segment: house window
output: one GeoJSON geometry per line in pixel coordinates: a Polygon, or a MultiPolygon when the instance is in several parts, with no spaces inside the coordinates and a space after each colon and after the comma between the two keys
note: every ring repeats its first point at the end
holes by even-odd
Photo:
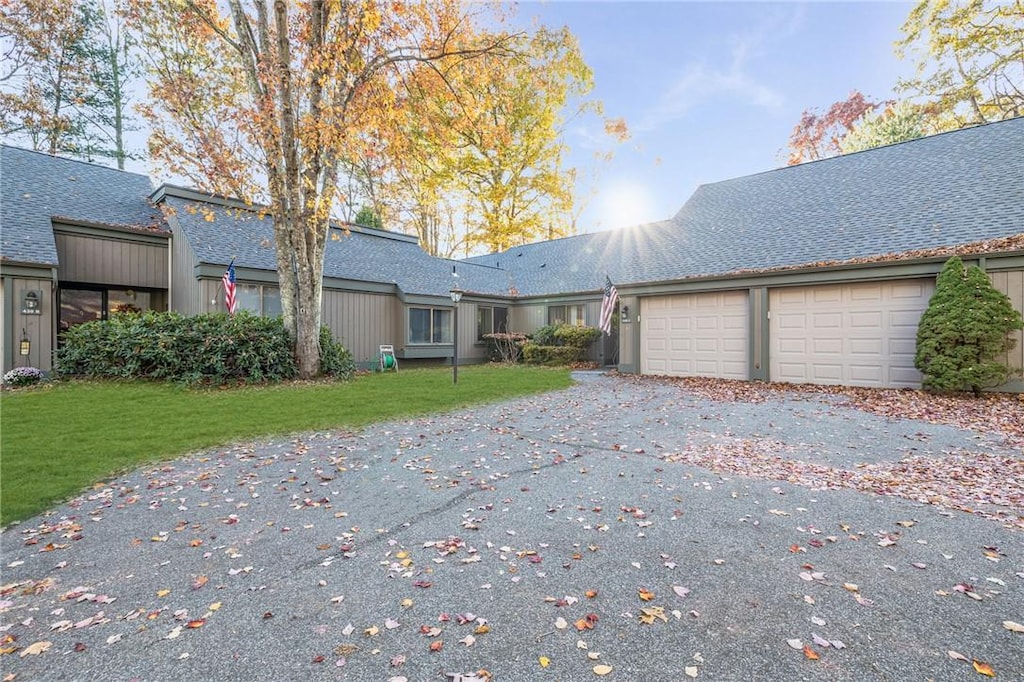
{"type": "Polygon", "coordinates": [[[586,324],[584,305],[559,305],[559,306],[548,306],[548,325],[563,324],[581,325],[586,324]]]}
{"type": "Polygon", "coordinates": [[[409,308],[409,344],[452,344],[452,310],[444,308],[409,308]]]}
{"type": "Polygon", "coordinates": [[[266,317],[275,317],[282,315],[280,294],[279,287],[250,284],[236,284],[236,292],[237,310],[245,310],[266,317]]]}
{"type": "Polygon", "coordinates": [[[166,310],[166,298],[163,292],[155,290],[140,290],[132,288],[116,288],[94,287],[87,285],[62,285],[59,291],[59,314],[58,325],[61,332],[75,325],[91,321],[109,319],[110,314],[119,313],[142,312],[150,310],[166,310]]]}
{"type": "Polygon", "coordinates": [[[504,307],[477,306],[477,340],[482,341],[485,334],[508,332],[508,327],[507,321],[508,315],[508,309],[504,307]]]}

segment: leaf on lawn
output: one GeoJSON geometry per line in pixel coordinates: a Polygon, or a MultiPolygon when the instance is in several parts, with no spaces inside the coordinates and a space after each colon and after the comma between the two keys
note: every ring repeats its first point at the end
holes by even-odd
{"type": "Polygon", "coordinates": [[[601,676],[607,675],[612,672],[613,668],[610,666],[602,664],[594,666],[593,671],[596,675],[601,676]]]}
{"type": "Polygon", "coordinates": [[[806,658],[810,660],[819,660],[820,656],[808,645],[804,645],[802,650],[806,658]]]}
{"type": "Polygon", "coordinates": [[[545,656],[540,656],[538,660],[541,667],[546,669],[550,664],[550,659],[545,656]]]}
{"type": "Polygon", "coordinates": [[[689,589],[683,586],[673,585],[672,588],[676,595],[680,597],[686,597],[690,593],[689,589]]]}
{"type": "Polygon", "coordinates": [[[19,657],[23,657],[31,655],[38,655],[47,651],[52,647],[52,642],[48,641],[37,641],[24,649],[19,653],[19,657]]]}
{"type": "Polygon", "coordinates": [[[996,674],[992,667],[988,664],[977,660],[973,660],[972,663],[975,670],[980,674],[990,677],[995,677],[996,674]]]}
{"type": "Polygon", "coordinates": [[[947,654],[951,659],[967,662],[970,660],[965,656],[953,650],[948,650],[947,654]]]}
{"type": "Polygon", "coordinates": [[[1024,633],[1024,625],[1013,621],[1008,620],[1002,622],[1002,626],[1006,629],[1012,632],[1024,633]]]}

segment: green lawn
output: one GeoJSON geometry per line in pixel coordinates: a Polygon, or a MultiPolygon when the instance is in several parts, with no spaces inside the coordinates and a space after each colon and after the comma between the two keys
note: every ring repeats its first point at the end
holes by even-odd
{"type": "Polygon", "coordinates": [[[372,422],[447,411],[466,406],[567,387],[571,383],[568,370],[490,365],[460,368],[458,386],[452,384],[451,369],[419,369],[390,373],[361,375],[350,382],[239,388],[227,390],[195,390],[157,383],[59,383],[35,389],[4,392],[0,409],[0,525],[28,518],[104,479],[134,466],[250,437],[341,427],[360,427],[372,422]]]}

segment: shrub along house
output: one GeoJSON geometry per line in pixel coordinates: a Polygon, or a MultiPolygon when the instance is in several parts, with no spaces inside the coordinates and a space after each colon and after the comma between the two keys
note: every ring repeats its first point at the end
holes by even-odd
{"type": "MultiPolygon", "coordinates": [[[[592,358],[633,373],[892,387],[921,385],[913,363],[916,329],[944,260],[954,253],[983,268],[1018,310],[1024,309],[1024,117],[872,150],[701,186],[673,218],[658,223],[531,244],[457,262],[431,257],[420,249],[414,237],[364,227],[332,228],[325,259],[323,321],[364,366],[375,362],[379,344],[393,344],[400,359],[450,363],[454,330],[453,285],[467,292],[459,306],[459,357],[467,363],[485,359],[482,334],[505,329],[528,333],[553,321],[597,325],[606,274],[621,293],[619,331],[592,348],[592,358]]],[[[191,314],[224,309],[220,279],[229,262],[235,261],[241,307],[269,316],[280,312],[270,221],[239,202],[169,185],[156,189],[142,176],[3,146],[0,150],[0,285],[2,289],[3,369],[30,364],[47,370],[60,328],[122,309],[169,309],[191,314]]],[[[1019,341],[1006,360],[1015,367],[1024,366],[1024,347],[1019,341]]],[[[1018,380],[1004,388],[1024,391],[1018,380]]]]}

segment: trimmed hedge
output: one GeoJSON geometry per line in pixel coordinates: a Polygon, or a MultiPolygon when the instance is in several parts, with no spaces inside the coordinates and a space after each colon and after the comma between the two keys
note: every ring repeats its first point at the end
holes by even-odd
{"type": "Polygon", "coordinates": [[[572,346],[558,346],[540,345],[530,342],[523,345],[523,357],[528,364],[538,364],[554,366],[571,364],[580,361],[584,358],[586,349],[572,346]]]}
{"type": "Polygon", "coordinates": [[[523,357],[528,364],[565,365],[583,361],[589,346],[601,336],[601,331],[597,328],[580,325],[557,324],[541,327],[533,333],[531,341],[523,346],[523,357]]]}
{"type": "MultiPolygon", "coordinates": [[[[188,384],[222,384],[244,382],[272,382],[295,378],[297,372],[290,340],[280,318],[266,318],[242,311],[233,316],[223,313],[210,313],[187,317],[173,312],[163,313],[150,311],[142,314],[117,314],[104,321],[96,321],[74,326],[65,332],[55,358],[55,373],[61,377],[108,378],[118,379],[139,378],[170,381],[188,384]]],[[[329,376],[348,378],[355,369],[351,353],[331,337],[330,331],[324,328],[320,336],[322,372],[329,376]]]]}

